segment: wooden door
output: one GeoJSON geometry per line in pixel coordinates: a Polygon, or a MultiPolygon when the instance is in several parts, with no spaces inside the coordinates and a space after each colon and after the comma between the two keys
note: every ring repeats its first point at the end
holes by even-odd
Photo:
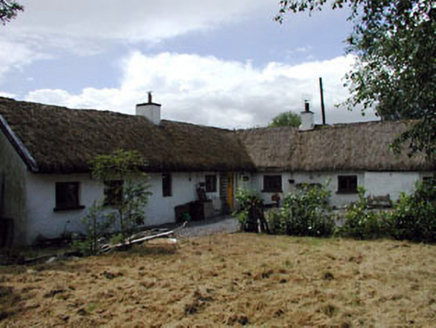
{"type": "Polygon", "coordinates": [[[229,207],[229,208],[232,212],[234,208],[234,176],[232,173],[228,173],[227,176],[227,203],[229,207]]]}

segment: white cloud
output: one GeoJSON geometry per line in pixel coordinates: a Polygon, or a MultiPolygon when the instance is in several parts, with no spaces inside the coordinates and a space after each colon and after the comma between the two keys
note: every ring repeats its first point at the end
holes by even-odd
{"type": "MultiPolygon", "coordinates": [[[[354,62],[353,56],[343,56],[331,60],[313,62],[292,66],[280,63],[271,63],[261,69],[253,68],[249,62],[224,61],[214,57],[202,57],[197,55],[165,53],[153,56],[147,56],[139,52],[133,52],[122,61],[123,75],[118,89],[103,89],[87,88],[75,96],[63,90],[36,90],[28,94],[27,99],[40,102],[63,105],[75,108],[94,108],[118,111],[133,114],[135,104],[146,100],[146,91],[154,90],[154,101],[162,103],[162,118],[230,128],[239,128],[257,126],[264,126],[276,115],[284,111],[300,112],[303,107],[302,95],[309,94],[312,99],[312,108],[316,113],[316,120],[320,123],[318,77],[323,76],[328,123],[357,121],[362,119],[359,112],[350,112],[344,109],[338,109],[333,106],[345,100],[348,94],[343,86],[342,78],[354,62]]],[[[374,115],[367,115],[365,119],[374,119],[374,115]]]]}
{"type": "Polygon", "coordinates": [[[26,45],[8,41],[5,39],[0,39],[0,83],[5,75],[12,70],[21,70],[32,63],[37,60],[49,58],[48,56],[36,52],[27,46],[26,45]]]}
{"type": "Polygon", "coordinates": [[[101,44],[97,45],[93,40],[106,41],[137,42],[145,42],[154,43],[166,39],[182,35],[194,31],[203,31],[213,29],[221,25],[231,23],[242,20],[255,10],[264,10],[269,7],[276,8],[276,3],[267,3],[262,0],[207,0],[186,0],[182,1],[164,0],[155,1],[149,0],[131,0],[124,2],[117,0],[41,0],[37,1],[23,0],[22,3],[25,7],[25,11],[19,14],[18,18],[6,26],[6,31],[15,37],[28,40],[34,40],[55,46],[62,46],[71,50],[91,53],[100,51],[101,44]],[[77,47],[81,44],[87,46],[77,47]]]}
{"type": "Polygon", "coordinates": [[[14,94],[1,91],[0,92],[0,97],[13,98],[14,98],[17,96],[14,94]]]}

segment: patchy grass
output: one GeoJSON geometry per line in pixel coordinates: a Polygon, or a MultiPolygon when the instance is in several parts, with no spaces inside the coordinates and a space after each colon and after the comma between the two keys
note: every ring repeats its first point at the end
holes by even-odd
{"type": "Polygon", "coordinates": [[[177,251],[165,245],[140,246],[129,252],[52,264],[30,266],[0,267],[0,326],[26,327],[39,326],[49,327],[62,326],[161,327],[215,327],[219,326],[286,327],[318,326],[329,327],[433,327],[436,320],[436,246],[389,241],[358,241],[335,239],[291,238],[293,237],[242,234],[218,235],[182,241],[177,251]]]}

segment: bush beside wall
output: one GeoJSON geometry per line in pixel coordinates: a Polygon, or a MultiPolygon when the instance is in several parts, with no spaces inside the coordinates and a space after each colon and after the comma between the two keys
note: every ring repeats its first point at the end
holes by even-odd
{"type": "MultiPolygon", "coordinates": [[[[335,226],[335,218],[329,205],[330,192],[324,187],[304,185],[297,192],[287,195],[283,201],[283,207],[269,210],[267,214],[267,222],[270,233],[297,236],[328,237],[332,235],[351,238],[362,239],[389,238],[432,243],[436,242],[436,179],[417,184],[415,191],[411,195],[402,194],[398,202],[394,203],[393,208],[388,211],[374,210],[368,209],[368,202],[363,188],[359,189],[359,200],[349,205],[345,211],[343,224],[340,228],[335,226]]],[[[241,216],[245,217],[249,212],[244,212],[241,216]]]]}
{"type": "Polygon", "coordinates": [[[335,225],[331,208],[329,204],[330,193],[325,186],[320,187],[307,185],[302,185],[297,192],[287,195],[283,201],[283,207],[269,212],[267,218],[268,225],[271,233],[278,234],[284,234],[296,236],[308,236],[327,237],[333,234],[335,225]]]}

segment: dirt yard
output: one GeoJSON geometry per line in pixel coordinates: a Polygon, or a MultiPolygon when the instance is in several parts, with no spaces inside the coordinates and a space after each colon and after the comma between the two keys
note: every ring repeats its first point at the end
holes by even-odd
{"type": "Polygon", "coordinates": [[[0,327],[58,327],[62,326],[81,327],[97,326],[120,327],[224,327],[228,326],[277,327],[436,327],[436,246],[387,241],[364,242],[335,239],[296,238],[245,234],[211,236],[182,240],[177,250],[167,245],[153,245],[141,246],[129,252],[49,264],[29,266],[0,266],[0,327]]]}

